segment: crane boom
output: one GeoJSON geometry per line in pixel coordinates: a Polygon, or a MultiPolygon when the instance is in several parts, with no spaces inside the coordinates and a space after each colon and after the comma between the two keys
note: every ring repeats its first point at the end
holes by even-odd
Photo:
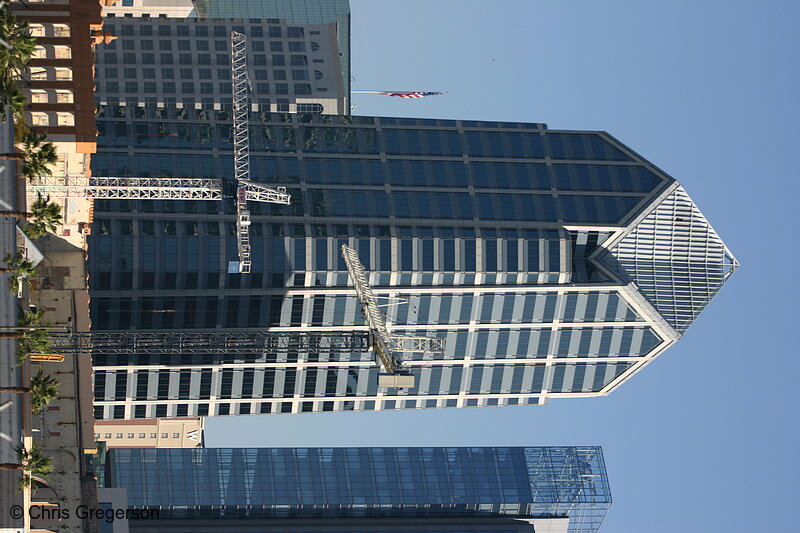
{"type": "MultiPolygon", "coordinates": [[[[439,338],[391,334],[386,324],[384,314],[380,310],[376,299],[368,282],[365,269],[359,259],[356,251],[346,245],[342,245],[341,253],[347,267],[350,279],[353,283],[361,308],[362,313],[367,321],[372,337],[372,346],[380,362],[389,374],[400,374],[401,361],[395,354],[402,352],[444,352],[445,347],[444,340],[439,338]]],[[[404,386],[413,386],[409,379],[404,386]]]]}

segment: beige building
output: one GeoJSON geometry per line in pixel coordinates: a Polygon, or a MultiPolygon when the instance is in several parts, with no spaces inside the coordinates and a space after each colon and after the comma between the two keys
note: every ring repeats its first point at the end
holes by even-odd
{"type": "Polygon", "coordinates": [[[203,446],[204,417],[196,418],[156,419],[124,420],[113,420],[97,421],[95,425],[95,441],[104,441],[108,448],[194,448],[203,446]]]}

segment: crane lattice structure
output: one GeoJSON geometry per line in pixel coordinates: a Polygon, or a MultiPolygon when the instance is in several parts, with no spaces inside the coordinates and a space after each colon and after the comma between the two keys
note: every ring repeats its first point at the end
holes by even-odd
{"type": "MultiPolygon", "coordinates": [[[[238,271],[242,273],[251,273],[251,248],[249,239],[250,213],[247,208],[248,190],[257,185],[250,182],[249,157],[249,115],[248,92],[250,83],[247,68],[246,36],[234,30],[231,34],[231,49],[233,112],[234,176],[237,183],[236,205],[237,209],[237,245],[239,258],[238,271]]],[[[284,187],[278,187],[275,192],[284,196],[280,198],[261,200],[276,203],[289,204],[291,200],[284,187]]]]}
{"type": "MultiPolygon", "coordinates": [[[[250,181],[249,162],[249,112],[248,97],[249,81],[247,69],[246,35],[232,31],[231,38],[232,51],[233,119],[234,174],[237,185],[235,200],[237,209],[237,245],[239,259],[237,269],[239,273],[251,273],[251,250],[249,238],[250,214],[246,201],[255,201],[288,205],[292,200],[285,187],[270,187],[250,181]]],[[[177,178],[149,177],[101,177],[67,176],[63,177],[41,177],[32,181],[28,186],[32,195],[39,194],[53,198],[132,199],[198,200],[219,200],[223,198],[222,180],[214,179],[182,177],[177,178]]]]}
{"type": "Polygon", "coordinates": [[[343,244],[341,251],[368,326],[368,331],[334,332],[316,331],[278,332],[245,330],[239,331],[202,330],[182,331],[143,331],[51,333],[52,347],[55,352],[68,353],[90,353],[110,355],[184,355],[207,354],[224,356],[233,355],[259,355],[291,351],[305,352],[313,351],[362,352],[374,350],[379,362],[390,376],[388,380],[379,380],[379,387],[413,387],[414,377],[404,373],[399,354],[412,352],[433,353],[445,352],[445,340],[440,338],[391,334],[367,279],[366,272],[354,249],[343,244]]]}
{"type": "Polygon", "coordinates": [[[257,355],[285,351],[344,351],[357,352],[369,350],[369,334],[365,332],[271,332],[263,331],[227,332],[213,330],[209,331],[173,332],[136,332],[132,331],[114,332],[51,333],[51,346],[55,352],[72,353],[86,353],[91,352],[126,355],[137,354],[166,355],[177,354],[228,354],[257,355]]]}
{"type": "MultiPolygon", "coordinates": [[[[385,320],[385,315],[380,309],[368,281],[365,269],[359,259],[356,251],[346,245],[342,245],[341,253],[347,267],[350,279],[353,283],[360,305],[362,313],[368,324],[371,337],[371,346],[374,350],[377,357],[388,374],[401,375],[402,362],[398,354],[405,352],[418,352],[437,353],[444,352],[445,345],[444,339],[431,337],[396,335],[390,333],[385,320]]],[[[404,386],[412,386],[414,377],[408,376],[404,386]]]]}

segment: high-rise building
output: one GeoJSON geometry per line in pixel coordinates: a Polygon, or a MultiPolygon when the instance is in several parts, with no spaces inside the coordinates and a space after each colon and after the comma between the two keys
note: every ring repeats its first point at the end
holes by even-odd
{"type": "Polygon", "coordinates": [[[204,418],[197,418],[121,420],[100,420],[95,423],[95,441],[102,442],[106,448],[195,448],[202,447],[204,442],[204,418]]]}
{"type": "Polygon", "coordinates": [[[320,532],[335,529],[367,533],[413,531],[435,532],[448,531],[582,533],[597,532],[612,502],[602,451],[599,447],[466,447],[377,448],[284,448],[112,449],[107,453],[102,487],[127,492],[127,507],[149,517],[145,520],[129,521],[131,533],[192,530],[214,532],[285,531],[320,532]]]}
{"type": "Polygon", "coordinates": [[[233,30],[246,35],[249,80],[252,90],[249,99],[252,109],[277,112],[316,112],[330,114],[349,114],[349,94],[343,84],[336,24],[287,24],[285,20],[255,18],[229,19],[129,18],[106,18],[106,30],[119,38],[98,50],[96,74],[96,101],[101,104],[120,103],[134,106],[147,103],[193,107],[201,103],[214,104],[231,103],[231,50],[230,37],[233,30]]]}
{"type": "MultiPolygon", "coordinates": [[[[394,332],[446,338],[445,354],[411,354],[402,366],[416,377],[414,388],[379,388],[379,368],[372,352],[342,353],[334,349],[302,352],[154,356],[138,353],[94,353],[97,419],[542,404],[557,397],[591,397],[609,394],[679,339],[738,264],[679,183],[605,132],[551,131],[544,124],[250,113],[251,176],[256,181],[287,186],[293,197],[291,206],[251,203],[252,274],[228,274],[228,261],[237,257],[233,202],[96,200],[89,254],[92,328],[96,331],[204,331],[349,332],[367,330],[339,250],[343,243],[357,249],[394,332]]],[[[107,106],[99,107],[100,150],[91,163],[94,176],[181,176],[233,178],[229,110],[107,106]]]]}
{"type": "MultiPolygon", "coordinates": [[[[104,8],[104,14],[109,22],[130,23],[136,28],[156,22],[169,24],[171,20],[179,25],[191,25],[192,19],[197,19],[198,24],[222,23],[234,19],[238,20],[238,25],[274,26],[280,24],[292,26],[326,26],[326,30],[319,30],[324,37],[310,39],[309,47],[313,41],[323,48],[323,52],[335,54],[338,81],[331,86],[341,88],[339,95],[319,94],[322,99],[341,97],[345,99],[343,115],[349,113],[351,83],[350,64],[350,9],[349,0],[128,0],[122,0],[104,8]],[[332,35],[333,43],[322,39],[332,35]]],[[[332,78],[327,78],[327,71],[334,66],[334,61],[329,60],[324,69],[314,69],[326,75],[326,85],[317,87],[330,89],[332,78]]],[[[135,33],[136,37],[131,41],[148,40],[149,34],[135,33]]],[[[190,44],[191,54],[203,54],[205,50],[195,50],[195,44],[190,44]]],[[[266,65],[272,66],[273,51],[268,52],[266,65]]],[[[160,58],[160,54],[172,50],[156,50],[154,63],[160,58]]],[[[136,52],[150,53],[134,44],[136,52]]],[[[193,28],[185,37],[195,37],[193,28]]],[[[193,64],[186,63],[183,68],[190,68],[193,64]]],[[[164,88],[157,86],[155,91],[159,92],[164,88]]],[[[301,99],[306,99],[307,94],[300,94],[301,99]]],[[[98,73],[102,80],[105,73],[98,73]]],[[[176,88],[178,95],[184,92],[176,88]]],[[[277,64],[278,71],[284,66],[277,64]]],[[[119,73],[110,77],[118,78],[119,73]]],[[[271,39],[277,36],[269,35],[271,39]]],[[[148,97],[151,93],[142,95],[148,97]]]]}

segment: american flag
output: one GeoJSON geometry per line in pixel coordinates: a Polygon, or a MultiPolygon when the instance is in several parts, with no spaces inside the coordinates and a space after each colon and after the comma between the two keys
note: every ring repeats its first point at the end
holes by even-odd
{"type": "Polygon", "coordinates": [[[421,98],[429,96],[447,94],[442,92],[421,92],[401,91],[399,92],[380,92],[380,94],[388,96],[403,98],[421,98]]]}

